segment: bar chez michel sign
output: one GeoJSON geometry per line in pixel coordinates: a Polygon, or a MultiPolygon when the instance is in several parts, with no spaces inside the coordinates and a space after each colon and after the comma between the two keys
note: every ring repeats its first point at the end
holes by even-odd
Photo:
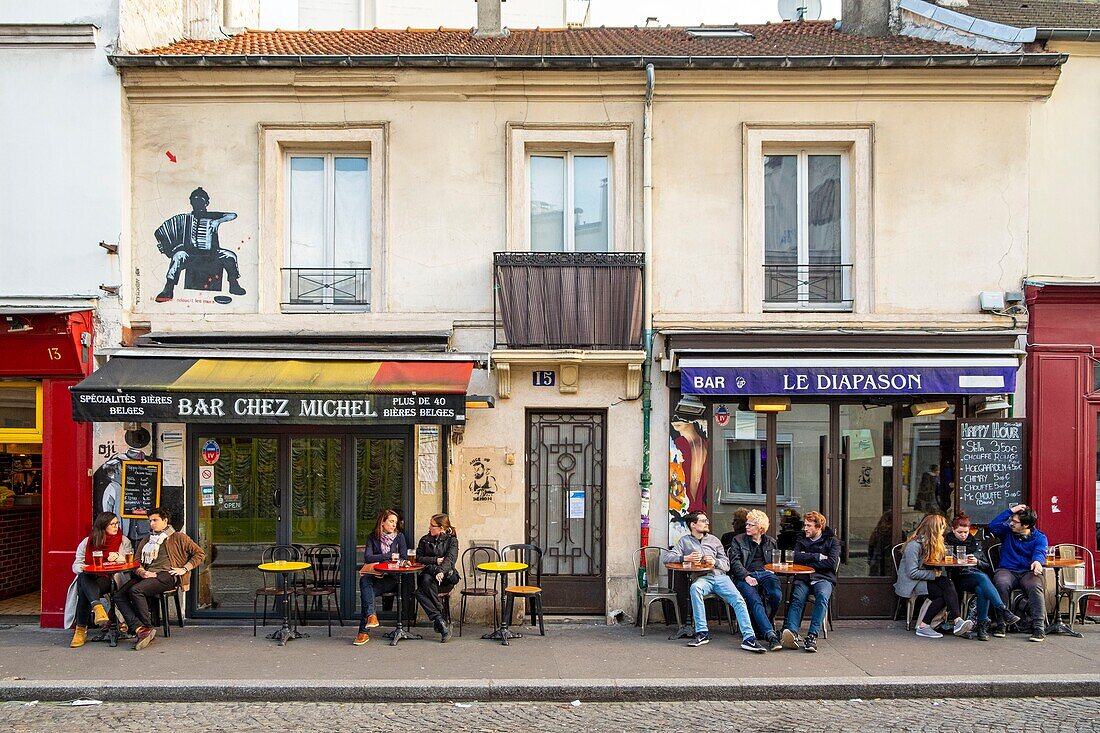
{"type": "Polygon", "coordinates": [[[73,416],[78,421],[101,422],[137,421],[144,422],[189,422],[255,424],[453,424],[465,422],[465,395],[368,394],[362,395],[338,394],[251,393],[241,394],[227,393],[124,391],[98,392],[73,390],[73,416]]]}

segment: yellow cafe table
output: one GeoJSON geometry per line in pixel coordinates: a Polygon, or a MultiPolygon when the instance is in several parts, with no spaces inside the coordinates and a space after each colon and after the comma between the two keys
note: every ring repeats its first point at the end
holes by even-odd
{"type": "MultiPolygon", "coordinates": [[[[258,569],[264,572],[271,572],[281,574],[283,582],[283,587],[289,590],[291,586],[290,575],[310,568],[312,563],[297,561],[288,561],[281,560],[259,564],[258,569]]],[[[283,598],[283,623],[281,628],[266,637],[277,641],[279,646],[285,646],[289,639],[308,638],[308,634],[300,633],[297,629],[297,619],[292,631],[289,624],[290,616],[290,591],[283,598]]]]}
{"type": "Polygon", "coordinates": [[[483,572],[500,575],[501,601],[499,622],[495,627],[493,632],[483,635],[483,639],[499,640],[504,645],[508,645],[509,638],[522,638],[521,634],[510,631],[509,626],[510,619],[504,617],[505,594],[503,589],[507,586],[506,578],[509,573],[525,571],[529,567],[527,563],[515,562],[494,561],[477,564],[477,569],[483,572]]]}

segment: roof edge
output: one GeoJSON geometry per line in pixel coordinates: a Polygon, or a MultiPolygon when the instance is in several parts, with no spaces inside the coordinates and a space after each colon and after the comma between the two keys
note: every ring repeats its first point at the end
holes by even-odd
{"type": "Polygon", "coordinates": [[[114,54],[107,57],[115,68],[154,68],[159,67],[226,68],[256,67],[261,68],[322,67],[490,69],[556,70],[624,70],[643,69],[649,63],[660,69],[681,70],[736,69],[909,68],[1009,68],[1022,67],[1055,68],[1067,63],[1069,56],[1063,53],[1025,53],[1003,54],[993,53],[833,55],[798,56],[560,56],[457,55],[453,54],[341,55],[182,55],[114,54]]]}
{"type": "Polygon", "coordinates": [[[1036,30],[1036,38],[1040,40],[1060,40],[1075,41],[1100,42],[1100,28],[1050,28],[1038,27],[1036,30]]]}

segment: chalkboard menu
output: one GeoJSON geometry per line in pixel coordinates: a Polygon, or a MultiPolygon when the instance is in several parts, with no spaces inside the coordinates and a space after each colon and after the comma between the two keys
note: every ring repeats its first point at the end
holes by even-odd
{"type": "Polygon", "coordinates": [[[120,503],[122,507],[122,517],[134,519],[145,519],[153,508],[159,506],[162,476],[161,471],[162,464],[157,461],[122,461],[122,495],[120,503]]]}
{"type": "Polygon", "coordinates": [[[972,419],[959,421],[958,436],[958,464],[957,484],[959,509],[966,512],[974,524],[986,524],[1004,510],[1023,501],[1026,485],[1026,427],[1024,419],[972,419]]]}

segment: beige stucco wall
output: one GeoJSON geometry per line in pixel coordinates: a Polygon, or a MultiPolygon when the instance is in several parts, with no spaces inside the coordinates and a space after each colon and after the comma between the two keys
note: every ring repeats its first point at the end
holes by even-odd
{"type": "Polygon", "coordinates": [[[1027,270],[1029,276],[1058,276],[1081,279],[1100,278],[1100,43],[1056,43],[1049,49],[1070,54],[1059,82],[1049,100],[1034,106],[1032,114],[1030,156],[1030,246],[1027,270]]]}

